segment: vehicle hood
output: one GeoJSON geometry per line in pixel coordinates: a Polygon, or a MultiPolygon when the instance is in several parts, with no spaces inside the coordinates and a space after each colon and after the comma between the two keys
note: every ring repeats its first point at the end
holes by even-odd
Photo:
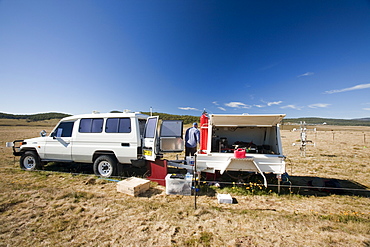
{"type": "Polygon", "coordinates": [[[32,138],[26,139],[23,141],[27,143],[27,145],[30,145],[39,143],[44,142],[46,141],[46,137],[35,137],[37,138],[32,138]]]}

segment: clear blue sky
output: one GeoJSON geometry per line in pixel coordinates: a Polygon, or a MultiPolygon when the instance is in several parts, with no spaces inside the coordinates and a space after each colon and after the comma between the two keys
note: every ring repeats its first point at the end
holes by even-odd
{"type": "Polygon", "coordinates": [[[355,118],[370,117],[370,0],[306,0],[277,1],[273,0],[238,1],[144,0],[123,1],[65,0],[0,0],[0,112],[14,113],[63,112],[71,114],[89,113],[95,110],[102,112],[116,110],[149,111],[150,107],[157,112],[199,116],[204,108],[211,113],[239,113],[262,114],[286,113],[288,117],[308,117],[355,118]]]}

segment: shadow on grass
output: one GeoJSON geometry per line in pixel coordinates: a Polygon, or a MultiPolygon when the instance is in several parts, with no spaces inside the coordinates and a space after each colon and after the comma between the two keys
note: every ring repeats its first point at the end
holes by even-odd
{"type": "MultiPolygon", "coordinates": [[[[283,175],[280,186],[280,194],[295,194],[311,196],[327,196],[332,194],[343,195],[350,195],[366,197],[370,197],[370,190],[365,186],[357,182],[349,180],[338,179],[307,176],[293,176],[283,175]]],[[[271,174],[266,174],[268,188],[261,189],[253,184],[263,184],[263,179],[259,174],[251,173],[226,172],[221,176],[211,182],[203,173],[198,188],[198,195],[216,196],[218,188],[223,188],[242,187],[247,188],[245,194],[259,194],[278,193],[278,181],[275,175],[271,174]],[[253,193],[250,192],[254,189],[253,193]]],[[[61,163],[51,162],[44,166],[43,170],[49,171],[64,172],[80,174],[94,174],[92,164],[74,163],[61,163]]],[[[149,175],[146,167],[141,168],[130,165],[122,165],[119,178],[132,177],[132,176],[145,178],[149,175]]],[[[186,170],[181,169],[169,168],[167,173],[186,173],[186,170]]],[[[153,192],[155,194],[162,193],[162,191],[153,192]]]]}
{"type": "Polygon", "coordinates": [[[263,179],[261,175],[252,173],[253,174],[232,172],[234,173],[225,174],[219,177],[214,181],[209,181],[204,177],[202,178],[206,181],[199,183],[199,194],[206,195],[216,194],[218,189],[222,193],[228,193],[235,192],[240,194],[261,195],[274,193],[285,194],[294,194],[306,196],[326,196],[334,194],[339,195],[346,195],[366,197],[370,197],[370,190],[365,186],[357,182],[349,180],[338,179],[307,176],[290,176],[284,174],[280,183],[280,190],[279,188],[278,181],[275,174],[266,174],[268,186],[266,189],[263,185],[263,179]]]}
{"type": "Polygon", "coordinates": [[[331,194],[344,195],[350,195],[366,197],[370,197],[370,192],[369,188],[357,182],[351,180],[347,180],[330,178],[315,177],[309,176],[292,176],[288,178],[292,186],[293,192],[298,194],[305,195],[326,196],[331,194]]]}
{"type": "MultiPolygon", "coordinates": [[[[62,172],[78,174],[94,174],[93,168],[93,164],[79,163],[66,163],[50,162],[43,167],[43,170],[47,171],[62,172]]],[[[145,167],[141,168],[130,165],[120,165],[119,170],[119,176],[116,177],[131,177],[135,176],[140,177],[145,177],[147,174],[147,168],[145,167]]]]}
{"type": "Polygon", "coordinates": [[[164,191],[157,188],[150,188],[149,190],[145,191],[145,192],[138,195],[138,197],[144,197],[148,198],[152,197],[156,195],[162,194],[163,192],[164,191]]]}
{"type": "MultiPolygon", "coordinates": [[[[83,174],[87,175],[94,174],[92,164],[78,163],[65,163],[51,162],[46,165],[43,168],[44,171],[48,171],[68,173],[77,174],[83,174]]],[[[131,177],[141,177],[145,178],[148,172],[146,168],[141,168],[135,167],[131,165],[122,165],[120,171],[120,176],[108,178],[103,178],[101,179],[110,180],[116,182],[124,178],[131,177]]],[[[164,191],[158,188],[152,187],[143,193],[139,194],[138,197],[145,197],[149,198],[156,195],[160,194],[164,191]]]]}
{"type": "Polygon", "coordinates": [[[78,163],[62,163],[54,162],[50,162],[45,165],[44,165],[42,169],[46,171],[61,172],[69,173],[84,174],[94,174],[92,164],[78,163]]]}

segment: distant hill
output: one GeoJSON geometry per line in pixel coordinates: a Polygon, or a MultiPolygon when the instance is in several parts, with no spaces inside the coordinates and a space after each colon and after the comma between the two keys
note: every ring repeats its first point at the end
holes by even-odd
{"type": "Polygon", "coordinates": [[[283,119],[283,124],[287,125],[288,124],[294,124],[294,123],[298,124],[302,121],[306,122],[306,124],[318,125],[323,124],[331,125],[348,126],[370,126],[370,118],[352,119],[339,119],[319,118],[285,118],[287,119],[283,119]]]}
{"type": "MultiPolygon", "coordinates": [[[[153,112],[152,115],[155,116],[159,116],[160,119],[165,120],[182,120],[184,124],[189,124],[195,122],[197,122],[199,125],[200,117],[200,116],[181,115],[175,115],[163,113],[153,112]]],[[[141,112],[144,114],[150,115],[150,112],[141,112]]]]}
{"type": "MultiPolygon", "coordinates": [[[[18,115],[3,113],[0,112],[0,119],[25,119],[31,121],[40,121],[54,119],[60,119],[66,117],[71,115],[60,113],[53,113],[55,112],[49,113],[32,114],[28,115],[18,115]]],[[[188,124],[190,123],[197,122],[199,123],[200,118],[196,116],[184,115],[175,115],[163,113],[153,112],[152,114],[155,116],[159,116],[160,119],[167,120],[183,120],[184,124],[188,124]]],[[[150,112],[141,112],[144,114],[150,115],[150,112]]],[[[110,111],[113,112],[120,112],[118,111],[110,111]]]]}
{"type": "MultiPolygon", "coordinates": [[[[154,116],[159,116],[159,119],[166,120],[182,120],[184,124],[188,124],[196,122],[199,124],[200,118],[200,116],[182,115],[177,115],[162,113],[156,112],[152,112],[153,117],[154,116]]],[[[149,112],[141,112],[142,114],[149,115],[152,113],[149,112]]],[[[121,111],[111,111],[111,113],[121,113],[121,111]]]]}
{"type": "Polygon", "coordinates": [[[352,120],[365,121],[370,121],[370,118],[362,118],[358,119],[354,119],[352,120]]]}
{"type": "Polygon", "coordinates": [[[51,112],[52,113],[42,113],[27,115],[19,115],[3,113],[0,112],[0,119],[25,119],[31,121],[40,121],[54,119],[60,119],[69,116],[68,114],[51,112]]]}

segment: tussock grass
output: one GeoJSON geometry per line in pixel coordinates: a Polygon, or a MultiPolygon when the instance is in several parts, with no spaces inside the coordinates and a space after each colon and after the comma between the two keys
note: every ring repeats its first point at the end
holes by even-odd
{"type": "MultiPolygon", "coordinates": [[[[0,149],[1,154],[0,161],[0,246],[201,246],[370,246],[370,198],[365,196],[339,195],[317,192],[321,196],[303,195],[289,192],[278,196],[275,190],[261,188],[257,183],[232,184],[228,187],[220,188],[202,185],[197,202],[197,209],[194,209],[194,198],[189,196],[165,195],[163,187],[152,183],[149,191],[139,197],[130,196],[116,192],[116,183],[110,181],[99,179],[91,175],[74,175],[48,171],[26,172],[19,169],[18,163],[14,163],[10,149],[0,149]],[[218,204],[215,193],[229,193],[237,200],[238,204],[218,204]]],[[[285,153],[288,157],[288,172],[292,176],[334,178],[369,186],[370,158],[369,143],[363,143],[363,131],[349,130],[335,130],[335,137],[341,140],[336,142],[331,131],[321,131],[312,136],[317,146],[307,148],[307,157],[301,157],[299,148],[290,146],[300,133],[282,130],[285,153]]],[[[41,128],[33,127],[6,127],[0,127],[0,141],[4,143],[19,138],[37,136],[41,128]]]]}

